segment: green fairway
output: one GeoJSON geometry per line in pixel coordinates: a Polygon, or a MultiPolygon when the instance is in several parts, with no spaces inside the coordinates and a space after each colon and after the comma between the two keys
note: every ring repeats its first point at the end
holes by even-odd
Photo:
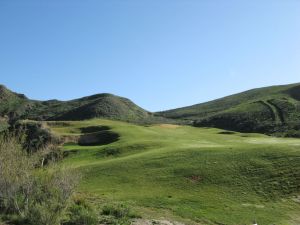
{"type": "Polygon", "coordinates": [[[118,134],[118,139],[111,139],[112,143],[85,146],[81,146],[75,143],[65,143],[64,148],[68,155],[62,163],[80,170],[85,175],[80,187],[81,192],[92,196],[103,202],[124,202],[133,207],[144,217],[157,218],[165,216],[169,219],[182,220],[188,223],[211,224],[250,224],[254,220],[258,221],[259,225],[280,224],[285,225],[300,224],[299,212],[300,208],[299,200],[300,188],[300,139],[289,139],[269,137],[261,134],[246,134],[236,133],[210,128],[197,128],[186,126],[166,125],[141,126],[122,122],[97,119],[77,122],[47,122],[47,124],[56,135],[68,137],[71,142],[84,133],[98,134],[118,134]]]}

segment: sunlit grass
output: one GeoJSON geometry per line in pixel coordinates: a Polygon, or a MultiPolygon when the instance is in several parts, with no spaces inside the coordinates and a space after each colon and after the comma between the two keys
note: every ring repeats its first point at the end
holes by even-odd
{"type": "Polygon", "coordinates": [[[69,156],[64,160],[64,164],[77,168],[85,174],[80,191],[93,195],[105,201],[126,202],[139,209],[147,217],[147,209],[151,209],[158,218],[166,210],[175,217],[185,218],[205,224],[249,224],[255,219],[262,224],[295,224],[299,223],[295,216],[300,209],[300,205],[291,199],[300,192],[300,140],[269,137],[261,134],[247,134],[233,133],[227,134],[218,129],[195,128],[187,126],[160,125],[148,126],[139,126],[122,122],[95,119],[86,121],[62,123],[63,124],[47,123],[57,135],[80,135],[80,128],[91,126],[109,126],[113,132],[119,133],[120,137],[118,141],[107,145],[97,146],[82,146],[70,143],[64,146],[65,151],[69,151],[69,156]]]}

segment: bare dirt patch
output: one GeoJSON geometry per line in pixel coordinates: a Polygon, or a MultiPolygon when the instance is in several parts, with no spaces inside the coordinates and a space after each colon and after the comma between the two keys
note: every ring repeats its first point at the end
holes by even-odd
{"type": "Polygon", "coordinates": [[[192,175],[187,177],[186,177],[190,182],[194,183],[198,183],[202,181],[203,179],[201,176],[197,175],[192,175]]]}

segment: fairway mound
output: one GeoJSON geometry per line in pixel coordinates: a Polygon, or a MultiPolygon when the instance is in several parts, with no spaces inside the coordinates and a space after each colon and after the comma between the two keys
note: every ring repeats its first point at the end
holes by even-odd
{"type": "Polygon", "coordinates": [[[115,146],[108,146],[99,150],[96,154],[97,157],[120,156],[118,155],[125,154],[130,154],[135,153],[142,152],[153,149],[154,148],[161,148],[161,145],[157,144],[149,143],[133,143],[135,144],[127,145],[122,145],[117,147],[115,146]]]}
{"type": "Polygon", "coordinates": [[[104,145],[112,143],[118,141],[120,136],[119,134],[111,131],[100,131],[100,132],[84,134],[85,135],[81,135],[78,141],[78,144],[82,146],[89,146],[104,145]]]}

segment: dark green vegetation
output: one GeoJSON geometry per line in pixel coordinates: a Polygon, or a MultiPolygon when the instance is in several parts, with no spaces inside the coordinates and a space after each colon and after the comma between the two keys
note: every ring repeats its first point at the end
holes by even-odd
{"type": "Polygon", "coordinates": [[[164,217],[170,220],[178,220],[190,224],[249,224],[255,219],[262,225],[295,225],[300,223],[299,211],[300,177],[300,139],[270,137],[260,134],[245,134],[230,132],[213,128],[198,128],[165,124],[149,126],[134,125],[128,123],[105,120],[89,120],[74,122],[44,122],[58,136],[68,137],[72,140],[77,140],[88,131],[92,132],[109,128],[110,131],[119,134],[118,140],[106,145],[81,146],[74,142],[65,143],[64,148],[67,156],[63,162],[65,166],[80,170],[85,175],[78,191],[103,203],[114,202],[133,206],[138,213],[149,219],[164,217]]]}
{"type": "Polygon", "coordinates": [[[139,107],[129,100],[125,98],[120,97],[110,94],[99,94],[69,101],[60,101],[56,100],[40,101],[31,100],[23,95],[12,92],[2,85],[0,87],[0,119],[2,116],[2,120],[13,121],[20,119],[43,120],[81,120],[95,118],[107,118],[119,120],[143,123],[147,123],[162,120],[162,118],[155,117],[150,113],[139,107]]]}
{"type": "Polygon", "coordinates": [[[205,103],[158,113],[156,114],[158,115],[174,119],[184,120],[197,126],[203,127],[214,127],[243,132],[257,132],[269,134],[274,134],[282,136],[293,136],[300,137],[300,83],[291,85],[277,86],[255,89],[216,100],[205,103]]]}

